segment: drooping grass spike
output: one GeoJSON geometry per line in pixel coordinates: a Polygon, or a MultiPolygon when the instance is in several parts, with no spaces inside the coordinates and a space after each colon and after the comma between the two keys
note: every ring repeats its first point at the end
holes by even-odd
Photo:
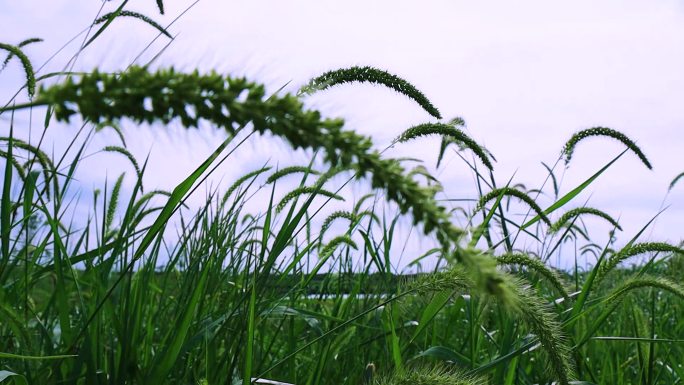
{"type": "MultiPolygon", "coordinates": [[[[31,38],[23,41],[16,45],[17,48],[21,48],[29,44],[43,41],[43,39],[39,38],[31,38]]],[[[15,55],[13,52],[10,52],[5,59],[2,64],[2,67],[0,67],[0,72],[2,72],[6,67],[8,65],[10,61],[15,55]]]]}
{"type": "Polygon", "coordinates": [[[267,178],[266,183],[270,184],[275,182],[281,178],[291,174],[300,173],[315,175],[319,175],[319,172],[309,167],[303,166],[291,166],[280,169],[273,173],[267,178]]]}
{"type": "MultiPolygon", "coordinates": [[[[31,164],[35,159],[42,169],[45,183],[44,187],[46,195],[50,196],[50,183],[53,183],[55,190],[59,187],[56,178],[53,177],[58,173],[51,158],[42,150],[18,138],[12,138],[11,140],[14,148],[18,148],[26,151],[35,158],[29,160],[23,168],[30,168],[31,164]]],[[[0,142],[9,142],[11,138],[7,137],[0,137],[0,142]]]]}
{"type": "MultiPolygon", "coordinates": [[[[159,24],[150,18],[140,13],[131,11],[121,10],[122,11],[108,13],[100,17],[94,21],[95,25],[107,22],[110,18],[121,17],[131,17],[142,21],[148,24],[156,29],[161,33],[170,38],[173,38],[171,34],[163,27],[159,24]]],[[[163,5],[160,9],[163,15],[163,5]]]]}
{"type": "Polygon", "coordinates": [[[565,156],[565,160],[566,166],[570,161],[574,151],[578,143],[584,139],[593,136],[604,136],[613,138],[621,142],[629,149],[635,153],[648,169],[652,169],[652,165],[638,146],[630,139],[625,135],[618,131],[604,127],[594,127],[577,132],[565,144],[562,152],[565,156]]]}
{"type": "Polygon", "coordinates": [[[512,196],[517,198],[526,203],[539,217],[543,221],[551,227],[551,222],[543,211],[531,197],[519,190],[509,187],[505,187],[499,188],[493,190],[481,197],[475,212],[482,210],[489,201],[497,199],[500,196],[512,196]]]}
{"type": "Polygon", "coordinates": [[[355,82],[365,83],[380,84],[392,89],[404,95],[418,103],[424,110],[437,119],[441,119],[441,115],[438,109],[431,103],[427,97],[414,86],[407,81],[386,71],[381,70],[368,66],[361,67],[353,66],[353,67],[329,71],[313,79],[299,90],[299,94],[311,94],[320,90],[324,90],[337,85],[355,82]]]}
{"type": "Polygon", "coordinates": [[[339,210],[341,211],[336,211],[331,214],[324,220],[319,233],[321,237],[322,237],[336,219],[342,218],[346,219],[353,224],[357,220],[357,216],[351,212],[345,211],[339,210]]]}
{"type": "Polygon", "coordinates": [[[671,253],[684,254],[684,250],[678,247],[662,242],[649,242],[645,243],[638,243],[625,248],[610,256],[600,268],[597,280],[601,279],[619,264],[629,258],[638,255],[653,252],[671,253]]]}
{"type": "Polygon", "coordinates": [[[586,207],[580,207],[578,208],[572,209],[563,214],[550,228],[550,231],[555,232],[559,231],[561,227],[574,218],[585,214],[597,216],[602,218],[606,220],[617,229],[622,230],[622,229],[618,222],[606,213],[600,210],[594,208],[586,207]]]}
{"type": "Polygon", "coordinates": [[[389,375],[383,376],[374,380],[368,385],[484,385],[488,383],[485,377],[475,376],[469,375],[453,368],[439,367],[425,367],[412,367],[402,371],[396,371],[389,375]]]}
{"type": "Polygon", "coordinates": [[[105,146],[102,151],[107,152],[111,152],[118,153],[126,157],[130,162],[136,172],[137,176],[141,182],[141,191],[144,191],[142,187],[142,172],[138,163],[134,156],[125,148],[118,146],[105,146]]]}
{"type": "Polygon", "coordinates": [[[480,145],[473,140],[462,131],[451,125],[439,123],[424,123],[412,127],[404,131],[397,139],[398,142],[405,142],[419,137],[431,135],[440,135],[444,138],[448,137],[458,143],[462,143],[466,147],[475,153],[475,154],[488,169],[492,170],[493,166],[487,155],[480,145]]]}
{"type": "MultiPolygon", "coordinates": [[[[36,84],[35,74],[31,62],[21,49],[15,46],[3,43],[0,43],[0,49],[8,51],[10,55],[14,55],[21,61],[25,74],[27,91],[30,98],[34,96],[35,92],[36,84]]],[[[9,57],[7,60],[9,61],[9,57]]],[[[0,109],[0,113],[2,112],[0,109]]]]}
{"type": "Polygon", "coordinates": [[[271,167],[266,166],[259,169],[250,172],[240,177],[231,184],[224,194],[220,205],[224,205],[225,203],[236,190],[241,187],[242,184],[248,180],[255,178],[259,175],[271,169],[271,167]]]}
{"type": "Polygon", "coordinates": [[[296,188],[285,195],[277,205],[276,208],[276,212],[281,212],[287,205],[291,201],[301,195],[313,194],[318,195],[326,196],[326,197],[342,201],[345,199],[334,193],[324,189],[317,187],[306,186],[296,188]]]}
{"type": "Polygon", "coordinates": [[[684,178],[684,172],[682,172],[673,179],[669,186],[669,190],[672,190],[677,183],[680,179],[684,178]]]}
{"type": "Polygon", "coordinates": [[[547,280],[563,297],[567,301],[569,298],[568,292],[562,282],[560,275],[554,270],[545,265],[542,261],[537,258],[531,257],[529,255],[518,253],[509,253],[496,257],[498,264],[503,265],[520,265],[528,268],[539,274],[547,280]]]}
{"type": "Polygon", "coordinates": [[[504,303],[504,306],[517,313],[536,336],[548,357],[548,368],[561,385],[569,385],[575,374],[568,345],[566,344],[561,325],[547,304],[522,280],[508,276],[502,276],[506,281],[503,285],[507,286],[511,292],[515,293],[514,302],[504,303]]]}
{"type": "Polygon", "coordinates": [[[678,283],[674,282],[667,278],[662,277],[642,276],[642,277],[630,279],[619,286],[610,293],[607,298],[609,303],[621,301],[624,296],[625,295],[636,289],[648,287],[660,289],[671,293],[684,300],[684,287],[678,283]]]}
{"type": "Polygon", "coordinates": [[[322,260],[330,257],[337,247],[343,244],[356,250],[358,247],[354,241],[347,235],[342,235],[334,238],[324,246],[322,248],[319,254],[319,258],[322,260]]]}
{"type": "Polygon", "coordinates": [[[118,206],[122,184],[125,174],[123,172],[117,179],[111,192],[105,219],[104,227],[105,231],[109,231],[113,222],[118,206]]]}

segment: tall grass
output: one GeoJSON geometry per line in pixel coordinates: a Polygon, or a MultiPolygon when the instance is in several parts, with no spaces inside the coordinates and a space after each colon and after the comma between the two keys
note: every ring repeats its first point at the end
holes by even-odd
{"type": "MultiPolygon", "coordinates": [[[[406,129],[395,142],[412,141],[429,134],[442,137],[438,166],[447,150],[464,160],[463,169],[472,171],[480,192],[476,207],[447,210],[438,198],[443,185],[422,166],[406,171],[401,159],[388,158],[367,138],[344,128],[343,120],[323,118],[317,111],[305,110],[302,98],[336,85],[365,81],[389,88],[416,102],[434,119],[442,119],[437,108],[413,84],[392,74],[366,66],[330,71],[308,82],[297,97],[279,92],[268,96],[262,84],[220,74],[181,73],[171,69],[152,72],[146,67],[131,66],[119,73],[70,74],[65,81],[49,85],[36,75],[22,44],[0,46],[19,61],[26,75],[27,103],[6,102],[0,113],[9,123],[2,135],[3,187],[0,202],[0,382],[47,384],[152,384],[237,384],[279,382],[294,384],[535,384],[542,383],[649,384],[682,382],[683,288],[677,281],[683,262],[681,246],[639,240],[646,227],[617,252],[614,238],[599,246],[582,224],[586,216],[598,216],[619,230],[621,225],[606,212],[576,204],[576,198],[618,161],[623,152],[563,196],[553,166],[541,188],[529,190],[510,181],[497,188],[491,154],[461,130],[462,120],[430,122],[406,129]],[[226,140],[171,191],[144,189],[147,164],[132,156],[116,123],[121,120],[152,123],[178,120],[188,128],[206,121],[226,131],[226,140]],[[198,210],[185,209],[185,202],[214,170],[252,135],[243,132],[268,132],[285,139],[292,147],[310,149],[312,163],[278,168],[270,164],[246,173],[225,190],[210,189],[198,210]],[[108,181],[85,202],[74,194],[76,169],[87,166],[88,139],[107,126],[116,128],[120,141],[101,150],[126,158],[133,170],[108,181]],[[18,133],[13,113],[25,110],[46,111],[45,127],[77,116],[85,122],[64,154],[50,154],[18,133]],[[428,256],[438,260],[435,272],[398,276],[393,260],[404,241],[395,229],[406,216],[437,246],[412,259],[415,266],[428,256]],[[559,271],[546,264],[570,238],[576,253],[594,253],[597,262],[586,270],[559,271]],[[371,195],[350,199],[342,187],[365,178],[370,182],[371,195]],[[628,270],[622,263],[635,255],[648,255],[647,262],[628,270]],[[547,191],[556,201],[544,210],[536,198],[547,191]],[[510,198],[523,202],[528,214],[521,219],[513,214],[520,209],[510,198]],[[539,248],[522,250],[521,233],[539,248]],[[74,219],[74,207],[88,207],[87,215],[74,219]],[[455,226],[458,215],[467,218],[464,228],[455,226]],[[477,163],[464,157],[463,150],[476,154],[477,163]],[[122,188],[125,180],[134,182],[131,191],[122,188]],[[259,210],[248,210],[260,198],[259,210]]],[[[588,136],[607,136],[621,141],[650,168],[643,151],[630,139],[613,129],[595,128],[579,132],[566,143],[555,164],[569,160],[576,145],[588,136]]],[[[146,16],[125,10],[125,0],[117,10],[93,21],[99,28],[82,46],[88,45],[120,16],[135,16],[163,32],[167,30],[146,16]]]]}

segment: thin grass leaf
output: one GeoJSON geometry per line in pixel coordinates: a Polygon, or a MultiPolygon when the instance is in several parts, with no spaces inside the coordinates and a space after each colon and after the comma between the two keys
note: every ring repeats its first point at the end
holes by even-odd
{"type": "MultiPolygon", "coordinates": [[[[578,186],[559,199],[546,209],[544,210],[544,214],[548,215],[568,203],[590,185],[613,164],[628,151],[626,149],[597,172],[578,186]]],[[[527,228],[540,220],[541,216],[537,215],[522,226],[522,229],[527,228]]]]}
{"type": "Polygon", "coordinates": [[[414,86],[405,80],[388,72],[368,66],[361,67],[356,66],[348,68],[330,71],[312,79],[309,83],[301,88],[299,94],[311,94],[317,91],[324,90],[337,85],[355,82],[378,84],[383,85],[396,91],[404,95],[418,103],[422,108],[437,119],[441,119],[441,115],[437,108],[429,101],[427,97],[414,86]]]}
{"type": "Polygon", "coordinates": [[[163,14],[165,13],[163,0],[156,0],[156,3],[158,7],[160,14],[164,15],[163,14]]]}
{"type": "MultiPolygon", "coordinates": [[[[12,172],[12,167],[6,166],[3,175],[2,194],[0,200],[0,266],[5,270],[10,257],[10,239],[12,203],[10,192],[12,188],[13,181],[12,172]]],[[[12,163],[14,147],[14,113],[10,121],[10,135],[7,141],[8,145],[6,159],[10,164],[12,163]]]]}
{"type": "Polygon", "coordinates": [[[604,127],[595,127],[576,132],[566,143],[563,149],[563,153],[565,156],[565,163],[568,164],[578,143],[584,139],[593,136],[604,136],[613,138],[623,143],[626,147],[637,155],[642,162],[648,169],[652,169],[652,166],[640,148],[630,139],[625,135],[618,131],[604,127]]]}

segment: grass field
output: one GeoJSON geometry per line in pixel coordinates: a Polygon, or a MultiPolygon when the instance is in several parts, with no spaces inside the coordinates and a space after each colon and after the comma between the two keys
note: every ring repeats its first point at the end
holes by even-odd
{"type": "MultiPolygon", "coordinates": [[[[298,94],[266,94],[264,85],[218,73],[192,73],[133,66],[119,72],[39,74],[21,49],[35,40],[13,45],[0,43],[9,63],[23,67],[27,82],[15,98],[29,96],[26,102],[8,101],[0,107],[3,178],[0,202],[0,384],[238,384],[278,382],[301,385],[334,384],[679,384],[684,376],[684,287],[680,284],[684,263],[681,245],[642,240],[651,223],[644,223],[642,231],[597,245],[587,223],[606,222],[617,232],[621,224],[606,212],[582,204],[579,197],[623,157],[635,157],[651,169],[647,153],[619,131],[599,126],[581,131],[570,138],[538,190],[494,179],[494,156],[464,132],[462,119],[445,119],[431,101],[408,80],[368,66],[336,69],[311,80],[298,94]],[[303,99],[332,87],[353,87],[352,83],[372,83],[399,93],[425,110],[430,121],[404,130],[394,144],[436,137],[442,142],[435,150],[438,169],[445,154],[457,154],[478,185],[479,196],[470,197],[476,203],[448,209],[440,194],[446,187],[422,165],[386,156],[370,139],[345,128],[344,122],[304,108],[303,99]],[[122,121],[144,124],[178,122],[188,128],[207,123],[226,131],[225,142],[171,191],[145,189],[146,162],[133,157],[117,124],[122,121]],[[183,207],[210,174],[254,133],[269,133],[311,154],[311,164],[256,167],[224,189],[210,189],[199,209],[183,207]],[[83,197],[74,176],[78,168],[88,167],[88,139],[104,129],[117,131],[122,140],[97,151],[116,154],[130,164],[125,173],[83,197]],[[586,139],[621,142],[625,149],[607,164],[597,164],[579,186],[561,186],[556,176],[586,139]],[[31,111],[46,130],[59,121],[83,121],[82,126],[67,129],[73,144],[61,154],[52,153],[50,143],[31,143],[14,121],[14,113],[31,111]],[[436,268],[407,276],[397,275],[396,254],[407,241],[397,228],[406,225],[430,246],[408,259],[416,264],[430,260],[436,268]],[[564,271],[549,266],[559,257],[574,256],[574,268],[564,271]],[[369,194],[350,197],[341,191],[349,184],[359,184],[369,194]],[[539,194],[555,197],[551,206],[539,207],[539,194]],[[131,179],[135,188],[128,192],[122,186],[131,179]]],[[[95,20],[87,46],[118,17],[135,17],[166,33],[154,20],[125,10],[125,0],[118,11],[95,20]]]]}

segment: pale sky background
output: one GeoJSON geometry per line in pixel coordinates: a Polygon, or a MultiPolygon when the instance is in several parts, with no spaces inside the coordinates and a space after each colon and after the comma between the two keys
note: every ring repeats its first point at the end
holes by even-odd
{"type": "MultiPolygon", "coordinates": [[[[274,90],[287,83],[286,91],[294,92],[312,77],[331,69],[366,64],[393,72],[414,84],[440,109],[445,119],[459,116],[466,120],[468,133],[496,155],[495,175],[500,186],[512,177],[529,188],[539,187],[546,175],[540,161],[553,165],[565,141],[576,131],[596,126],[616,128],[637,142],[655,167],[649,172],[633,154],[627,154],[580,197],[573,207],[587,203],[618,218],[626,230],[618,235],[623,244],[665,205],[670,206],[641,240],[680,242],[684,220],[684,180],[667,196],[668,183],[684,169],[684,5],[679,1],[518,1],[372,1],[227,1],[201,0],[168,29],[176,38],[154,65],[244,75],[274,90]]],[[[0,41],[13,44],[35,36],[46,40],[25,49],[37,69],[61,46],[87,27],[102,7],[98,0],[0,1],[0,41]]],[[[406,127],[434,120],[405,97],[380,87],[345,85],[307,99],[307,104],[329,116],[344,117],[349,128],[372,136],[378,148],[383,148],[406,127]]],[[[178,127],[139,127],[126,125],[129,149],[141,160],[151,151],[146,183],[149,188],[172,188],[210,153],[224,136],[219,130],[206,129],[186,131],[178,127]]],[[[130,18],[121,18],[78,58],[74,70],[122,70],[158,35],[149,25],[130,18]]],[[[252,141],[220,170],[213,183],[228,182],[272,159],[272,163],[302,164],[308,159],[302,152],[293,154],[283,142],[260,139],[252,141]]],[[[563,176],[561,194],[571,190],[619,153],[624,146],[608,139],[592,139],[581,142],[568,169],[558,165],[557,176],[563,176]]],[[[456,156],[450,155],[444,168],[437,171],[451,198],[473,198],[476,194],[471,172],[456,156]]],[[[79,170],[83,189],[99,185],[107,174],[112,181],[126,165],[110,155],[93,155],[92,166],[79,170]]],[[[159,15],[153,0],[136,0],[125,9],[141,12],[166,26],[193,2],[166,0],[166,16],[159,15]]],[[[437,141],[427,140],[389,150],[387,156],[419,156],[434,166],[437,141]]],[[[4,104],[21,85],[20,67],[15,60],[0,76],[0,100],[4,104]]],[[[83,40],[82,36],[53,59],[40,73],[61,70],[83,40]]],[[[50,137],[58,149],[77,127],[54,126],[50,137]]],[[[136,62],[142,65],[152,58],[169,40],[161,37],[136,62]]],[[[90,146],[94,150],[115,142],[112,135],[101,135],[90,146]]],[[[7,115],[0,117],[0,135],[8,135],[7,115]]],[[[104,13],[117,9],[118,1],[105,3],[104,13]]],[[[608,227],[595,226],[600,243],[608,227]]],[[[17,128],[29,120],[26,115],[17,115],[17,128]]],[[[547,207],[552,201],[541,197],[540,204],[547,207]]]]}

